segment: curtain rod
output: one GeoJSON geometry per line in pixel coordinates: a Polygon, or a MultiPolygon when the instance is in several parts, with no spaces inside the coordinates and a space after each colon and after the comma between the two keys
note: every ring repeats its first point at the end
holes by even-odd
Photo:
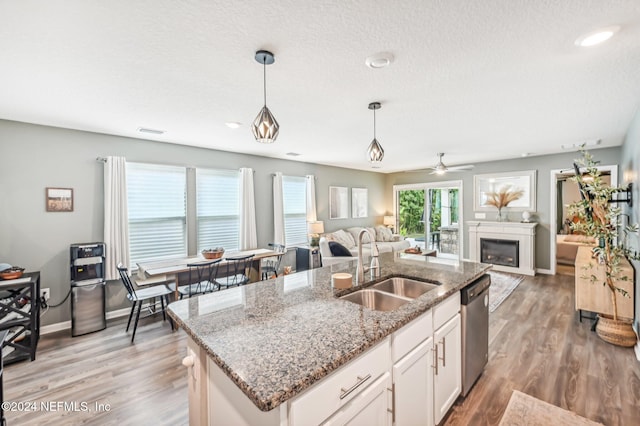
{"type": "MultiPolygon", "coordinates": [[[[284,175],[283,173],[283,177],[285,176],[296,177],[307,178],[305,177],[309,175],[306,175],[302,176],[292,175],[284,175]]],[[[315,178],[313,179],[316,180],[318,179],[317,176],[313,175],[311,175],[315,178]]],[[[272,173],[271,176],[274,177],[277,175],[274,173],[272,173]]]]}
{"type": "MultiPolygon", "coordinates": [[[[174,163],[165,163],[132,161],[134,163],[138,163],[158,165],[169,166],[184,167],[188,169],[198,169],[196,168],[205,169],[216,170],[235,171],[239,171],[241,168],[235,169],[222,168],[212,167],[200,167],[174,163]]],[[[103,157],[96,157],[96,161],[106,163],[107,158],[103,157]]],[[[255,173],[255,169],[252,169],[252,172],[255,173]]]]}

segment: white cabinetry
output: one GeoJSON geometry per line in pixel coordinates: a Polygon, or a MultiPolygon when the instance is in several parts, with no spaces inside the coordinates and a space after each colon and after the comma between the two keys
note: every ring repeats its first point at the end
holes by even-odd
{"type": "Polygon", "coordinates": [[[391,385],[391,374],[387,372],[372,384],[359,393],[347,404],[340,409],[327,421],[323,425],[333,425],[337,426],[341,425],[360,426],[386,426],[391,424],[391,411],[389,408],[389,389],[391,385]]]}
{"type": "Polygon", "coordinates": [[[215,425],[219,424],[280,426],[319,425],[414,425],[429,426],[440,423],[461,392],[461,359],[460,292],[455,294],[400,329],[391,336],[340,368],[300,394],[270,411],[261,412],[192,339],[188,337],[188,354],[183,363],[189,367],[189,401],[190,425],[215,425]]]}
{"type": "Polygon", "coordinates": [[[437,306],[395,333],[392,340],[393,370],[393,417],[395,426],[414,425],[428,426],[438,424],[453,404],[461,391],[461,354],[460,309],[460,293],[455,293],[437,306]]]}
{"type": "Polygon", "coordinates": [[[433,398],[434,386],[432,368],[432,348],[433,340],[431,336],[393,366],[393,396],[394,400],[393,407],[395,425],[399,426],[410,425],[418,425],[429,426],[434,424],[433,407],[433,398]]]}
{"type": "Polygon", "coordinates": [[[457,314],[434,333],[435,365],[434,369],[435,403],[435,423],[437,424],[442,420],[461,392],[461,340],[460,315],[457,314]]]}

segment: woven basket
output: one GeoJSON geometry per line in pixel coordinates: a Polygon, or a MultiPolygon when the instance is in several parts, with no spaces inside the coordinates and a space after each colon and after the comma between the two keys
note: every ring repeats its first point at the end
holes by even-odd
{"type": "Polygon", "coordinates": [[[619,319],[616,321],[610,316],[599,314],[596,329],[597,335],[603,340],[612,344],[624,347],[631,347],[635,345],[636,341],[636,336],[632,327],[632,320],[623,319],[619,319]]]}

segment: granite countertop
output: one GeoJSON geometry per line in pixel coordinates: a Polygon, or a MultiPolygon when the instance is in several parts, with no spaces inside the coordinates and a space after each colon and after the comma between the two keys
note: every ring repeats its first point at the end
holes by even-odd
{"type": "Polygon", "coordinates": [[[331,274],[338,272],[349,272],[356,276],[356,260],[293,274],[175,302],[169,305],[169,314],[251,400],[261,411],[269,411],[296,395],[339,367],[360,354],[430,308],[467,285],[489,269],[490,265],[468,262],[460,262],[425,256],[385,253],[380,256],[381,275],[375,282],[396,276],[442,283],[439,287],[391,312],[374,311],[336,297],[358,289],[336,290],[331,287],[331,274]]]}

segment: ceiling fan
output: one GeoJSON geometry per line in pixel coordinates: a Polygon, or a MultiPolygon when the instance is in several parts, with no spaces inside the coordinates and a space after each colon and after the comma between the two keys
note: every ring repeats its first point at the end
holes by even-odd
{"type": "Polygon", "coordinates": [[[443,163],[442,158],[444,155],[444,153],[437,153],[439,160],[435,167],[430,167],[426,170],[432,170],[430,174],[435,174],[442,175],[448,172],[454,172],[470,170],[474,168],[474,165],[465,165],[448,167],[443,163]]]}

